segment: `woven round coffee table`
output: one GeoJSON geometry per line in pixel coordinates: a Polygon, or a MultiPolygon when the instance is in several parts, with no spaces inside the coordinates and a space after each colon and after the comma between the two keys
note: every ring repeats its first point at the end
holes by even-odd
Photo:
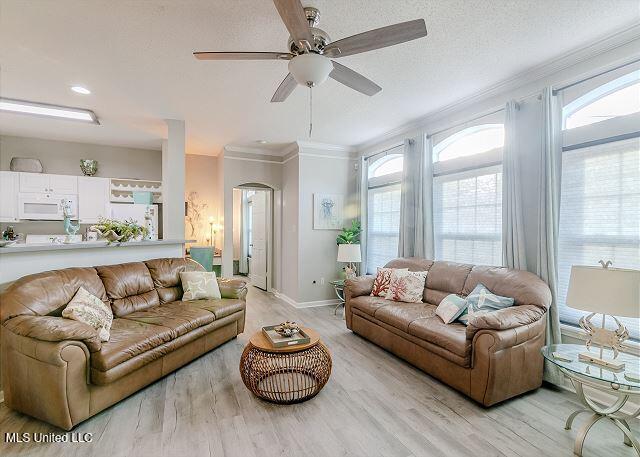
{"type": "Polygon", "coordinates": [[[292,347],[274,348],[261,331],[255,333],[250,339],[241,357],[240,364],[240,371],[242,379],[247,388],[261,399],[280,404],[291,404],[305,401],[315,396],[321,390],[328,380],[331,374],[332,362],[331,356],[327,348],[321,341],[317,332],[308,328],[302,328],[310,336],[310,342],[306,344],[292,347]]]}

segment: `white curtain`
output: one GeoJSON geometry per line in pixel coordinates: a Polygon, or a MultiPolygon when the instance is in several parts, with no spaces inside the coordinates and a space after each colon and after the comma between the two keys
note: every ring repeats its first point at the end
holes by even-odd
{"type": "Polygon", "coordinates": [[[433,214],[433,203],[432,198],[433,180],[431,139],[426,139],[422,133],[413,138],[404,140],[404,157],[401,190],[400,223],[398,253],[399,257],[419,257],[434,259],[433,214]]]}
{"type": "MultiPolygon", "coordinates": [[[[552,88],[543,89],[542,100],[542,146],[540,151],[538,219],[537,268],[536,273],[549,285],[552,295],[552,303],[547,315],[546,344],[557,344],[561,342],[560,326],[557,297],[558,273],[558,244],[562,156],[562,101],[560,96],[554,96],[552,88]]],[[[549,382],[559,385],[563,383],[563,376],[552,363],[545,362],[544,379],[549,382]]]]}
{"type": "Polygon", "coordinates": [[[517,121],[519,105],[513,99],[505,105],[505,138],[503,152],[502,171],[502,254],[504,266],[523,270],[527,269],[525,246],[523,211],[523,202],[521,190],[521,182],[522,166],[521,153],[518,143],[517,121]]]}
{"type": "Polygon", "coordinates": [[[241,208],[241,219],[240,242],[239,274],[249,274],[248,263],[248,234],[249,226],[248,228],[249,219],[248,214],[249,206],[247,200],[247,191],[242,189],[241,208]]]}
{"type": "Polygon", "coordinates": [[[360,275],[367,274],[367,225],[368,215],[367,217],[368,194],[368,163],[365,157],[362,157],[359,164],[360,168],[360,176],[357,182],[360,201],[359,214],[359,218],[361,225],[360,243],[361,247],[361,252],[360,275]]]}

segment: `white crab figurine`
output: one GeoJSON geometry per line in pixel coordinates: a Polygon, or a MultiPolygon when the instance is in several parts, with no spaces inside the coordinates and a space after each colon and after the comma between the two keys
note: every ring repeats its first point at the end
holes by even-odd
{"type": "Polygon", "coordinates": [[[622,348],[622,344],[629,336],[628,330],[625,327],[615,316],[611,316],[619,327],[614,331],[607,329],[608,328],[597,327],[590,321],[596,313],[592,313],[582,317],[579,322],[580,326],[587,334],[588,338],[586,342],[587,350],[590,350],[592,344],[595,344],[602,348],[610,348],[613,352],[615,358],[617,357],[622,348]]]}

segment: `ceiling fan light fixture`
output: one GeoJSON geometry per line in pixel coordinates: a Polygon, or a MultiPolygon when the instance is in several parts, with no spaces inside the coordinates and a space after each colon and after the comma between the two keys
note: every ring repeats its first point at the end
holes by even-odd
{"type": "Polygon", "coordinates": [[[303,86],[313,87],[324,83],[333,69],[333,65],[331,60],[319,54],[313,53],[309,53],[296,56],[289,63],[288,67],[289,71],[293,76],[297,83],[303,86]]]}

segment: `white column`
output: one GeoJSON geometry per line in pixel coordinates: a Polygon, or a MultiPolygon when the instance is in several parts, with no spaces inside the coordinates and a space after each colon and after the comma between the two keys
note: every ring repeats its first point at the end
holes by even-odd
{"type": "Polygon", "coordinates": [[[162,151],[163,221],[163,238],[168,239],[183,239],[185,235],[185,215],[184,211],[185,191],[185,124],[183,120],[167,119],[168,137],[162,144],[162,151]]]}

